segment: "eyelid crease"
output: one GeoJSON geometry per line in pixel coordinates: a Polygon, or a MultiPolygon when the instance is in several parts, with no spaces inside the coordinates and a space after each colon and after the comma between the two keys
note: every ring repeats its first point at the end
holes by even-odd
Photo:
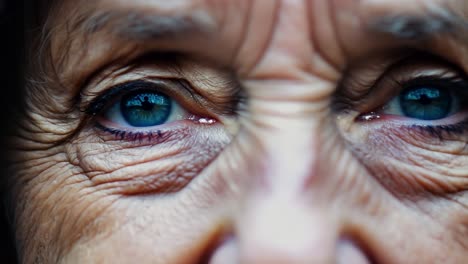
{"type": "Polygon", "coordinates": [[[227,105],[217,105],[211,102],[193,88],[189,82],[183,79],[175,78],[145,78],[136,80],[128,81],[124,83],[115,85],[96,96],[90,103],[82,107],[82,112],[84,112],[89,116],[95,116],[106,110],[108,106],[129,92],[140,90],[154,90],[165,94],[173,98],[180,103],[182,107],[188,108],[188,111],[194,114],[207,115],[212,115],[211,110],[216,114],[231,114],[235,112],[229,101],[227,105]],[[197,106],[190,105],[186,100],[192,100],[197,106]]]}
{"type": "Polygon", "coordinates": [[[425,75],[410,79],[406,80],[394,80],[403,89],[404,89],[416,86],[433,85],[450,86],[450,88],[454,88],[458,89],[463,92],[465,89],[468,94],[468,80],[466,80],[460,76],[456,75],[452,75],[452,76],[441,73],[442,74],[425,75]]]}
{"type": "MultiPolygon", "coordinates": [[[[362,113],[368,113],[373,111],[386,102],[383,100],[389,100],[410,84],[416,84],[416,82],[451,82],[454,86],[457,79],[457,87],[464,87],[468,86],[468,79],[465,73],[460,70],[455,66],[436,56],[422,52],[405,56],[390,64],[379,72],[375,73],[377,77],[373,78],[362,86],[359,82],[360,76],[353,76],[355,72],[346,77],[340,86],[333,105],[334,111],[338,113],[356,110],[362,113]]],[[[460,92],[465,92],[461,88],[460,92]]]]}
{"type": "MultiPolygon", "coordinates": [[[[172,84],[184,89],[176,89],[179,91],[184,91],[202,108],[207,108],[217,115],[236,116],[246,99],[243,93],[243,89],[237,78],[229,69],[221,68],[219,72],[216,72],[216,76],[205,76],[205,74],[196,70],[199,64],[198,59],[188,57],[187,55],[175,52],[149,52],[141,55],[128,61],[124,62],[125,68],[117,66],[114,70],[110,69],[105,72],[101,69],[81,88],[81,92],[75,101],[81,112],[87,112],[88,105],[92,105],[93,100],[87,100],[87,98],[94,97],[99,97],[99,94],[105,94],[107,90],[114,88],[119,87],[119,84],[110,86],[112,88],[103,88],[101,92],[95,93],[86,88],[91,82],[98,83],[114,78],[114,76],[124,76],[132,73],[139,72],[139,69],[148,67],[158,69],[163,69],[164,74],[161,76],[151,76],[152,72],[144,73],[133,81],[159,82],[162,80],[167,83],[172,82],[172,84]]],[[[124,83],[131,83],[131,80],[124,83]]],[[[208,65],[208,70],[212,67],[208,65]]],[[[171,88],[168,83],[167,88],[171,88]]]]}
{"type": "Polygon", "coordinates": [[[188,94],[191,98],[193,93],[185,88],[185,87],[178,85],[177,81],[173,79],[157,79],[157,80],[145,78],[136,80],[127,81],[123,83],[115,85],[112,87],[103,91],[86,106],[84,112],[89,115],[95,116],[103,111],[114,101],[131,92],[141,90],[154,90],[158,92],[166,94],[172,97],[181,97],[174,95],[178,92],[188,94]],[[172,88],[171,85],[176,85],[182,89],[172,88]]]}
{"type": "MultiPolygon", "coordinates": [[[[379,64],[377,69],[370,69],[371,73],[376,75],[377,77],[372,76],[368,80],[367,71],[367,60],[365,63],[364,69],[366,74],[365,78],[361,76],[362,72],[353,68],[355,66],[351,66],[350,70],[346,73],[338,85],[336,94],[334,95],[333,108],[335,112],[345,112],[352,109],[361,102],[370,96],[375,89],[375,86],[383,80],[394,68],[399,66],[403,61],[407,60],[410,55],[404,55],[403,57],[399,57],[397,60],[386,63],[379,64]]],[[[387,61],[387,58],[383,59],[387,61]]]]}
{"type": "Polygon", "coordinates": [[[378,97],[387,98],[381,102],[374,107],[369,112],[373,112],[377,113],[381,111],[385,106],[389,102],[394,98],[401,92],[407,89],[420,86],[421,87],[423,86],[440,87],[444,89],[450,89],[458,96],[462,96],[460,101],[464,106],[466,103],[466,99],[468,96],[468,81],[461,76],[457,75],[448,76],[443,73],[437,74],[431,73],[433,74],[413,77],[404,76],[404,77],[400,79],[390,78],[384,83],[376,84],[379,86],[384,86],[389,87],[384,95],[378,97]]]}
{"type": "Polygon", "coordinates": [[[209,86],[213,89],[199,89],[189,81],[185,79],[179,79],[178,81],[181,86],[185,86],[187,90],[192,92],[193,98],[202,106],[209,106],[212,111],[219,115],[232,116],[236,116],[240,110],[239,108],[244,104],[247,99],[243,93],[242,87],[238,81],[234,77],[230,78],[227,78],[219,83],[213,83],[213,79],[196,79],[204,85],[209,86]],[[219,91],[221,87],[223,91],[219,91]]]}
{"type": "MultiPolygon", "coordinates": [[[[164,69],[171,72],[181,72],[179,61],[180,54],[169,52],[150,52],[130,59],[130,60],[118,58],[107,63],[96,69],[80,86],[80,93],[76,95],[74,101],[78,104],[80,103],[89,104],[82,98],[94,96],[99,93],[88,92],[87,86],[92,86],[103,81],[114,78],[114,76],[127,74],[132,72],[141,64],[151,62],[151,64],[155,64],[164,69]],[[121,66],[125,64],[125,68],[121,66]]],[[[118,84],[112,86],[114,87],[118,86],[118,84]]],[[[162,79],[168,79],[167,77],[162,79]]],[[[84,107],[80,107],[82,110],[84,107]]]]}
{"type": "MultiPolygon", "coordinates": [[[[457,91],[463,92],[463,88],[468,86],[468,80],[465,75],[462,74],[455,69],[448,67],[435,70],[426,70],[422,72],[412,72],[409,68],[410,73],[406,74],[401,74],[399,67],[407,67],[403,64],[400,63],[387,72],[390,76],[385,76],[378,81],[372,89],[378,90],[382,86],[389,86],[389,92],[395,96],[404,89],[420,85],[436,85],[453,88],[457,88],[457,91]]],[[[407,61],[403,61],[404,64],[407,61]]]]}

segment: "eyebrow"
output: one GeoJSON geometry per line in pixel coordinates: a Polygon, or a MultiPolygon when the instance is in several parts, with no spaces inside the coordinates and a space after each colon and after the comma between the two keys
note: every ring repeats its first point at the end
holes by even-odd
{"type": "Polygon", "coordinates": [[[201,13],[193,13],[186,15],[179,15],[148,14],[140,12],[125,12],[107,11],[92,16],[82,23],[85,33],[92,34],[104,29],[110,29],[112,33],[124,38],[141,41],[150,40],[154,40],[164,38],[175,38],[183,36],[197,34],[207,33],[213,30],[213,26],[208,15],[201,13]]]}
{"type": "Polygon", "coordinates": [[[468,23],[467,19],[444,8],[438,8],[428,12],[430,13],[419,15],[403,14],[387,15],[372,19],[368,22],[368,28],[373,32],[378,33],[382,33],[390,35],[397,39],[404,40],[423,40],[428,39],[437,35],[446,34],[452,35],[457,39],[462,38],[463,41],[468,41],[467,33],[468,31],[468,23]],[[456,35],[461,32],[463,34],[456,35]]]}

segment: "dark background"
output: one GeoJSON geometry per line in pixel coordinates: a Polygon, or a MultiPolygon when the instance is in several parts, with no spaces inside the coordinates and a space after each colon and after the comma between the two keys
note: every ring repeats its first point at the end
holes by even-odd
{"type": "Polygon", "coordinates": [[[1,45],[0,56],[0,125],[1,138],[0,159],[0,224],[0,263],[5,264],[16,263],[16,253],[6,215],[6,194],[8,190],[5,183],[8,175],[5,170],[6,166],[6,147],[7,135],[14,133],[12,126],[15,110],[20,105],[23,78],[22,77],[24,42],[24,12],[25,0],[0,0],[0,41],[1,45]]]}

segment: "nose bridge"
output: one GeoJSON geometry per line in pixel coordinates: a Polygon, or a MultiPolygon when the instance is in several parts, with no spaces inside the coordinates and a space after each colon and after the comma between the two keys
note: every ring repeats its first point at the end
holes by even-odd
{"type": "MultiPolygon", "coordinates": [[[[347,182],[342,180],[346,175],[334,166],[335,160],[328,150],[336,151],[340,144],[337,140],[338,135],[327,135],[325,140],[323,131],[330,131],[331,122],[326,122],[326,118],[311,118],[306,119],[282,116],[268,121],[277,125],[265,126],[261,129],[255,128],[259,133],[254,135],[262,150],[256,153],[262,155],[263,164],[248,176],[251,180],[248,190],[241,201],[240,210],[235,222],[236,235],[238,240],[240,263],[250,264],[265,263],[369,263],[365,253],[357,245],[343,242],[347,235],[348,224],[345,211],[338,211],[337,206],[341,200],[333,195],[347,182]]],[[[255,167],[255,162],[261,160],[251,158],[251,167],[255,167]]],[[[265,114],[257,117],[261,119],[272,118],[265,114]]],[[[324,115],[317,111],[317,116],[324,115]]]]}
{"type": "Polygon", "coordinates": [[[315,65],[318,56],[311,41],[310,22],[307,0],[278,0],[276,6],[277,10],[270,39],[258,61],[242,79],[244,87],[249,99],[249,112],[251,120],[251,132],[265,153],[263,159],[266,163],[258,176],[268,189],[276,195],[289,196],[295,196],[303,191],[305,183],[313,181],[317,178],[321,157],[321,142],[322,133],[329,120],[330,99],[335,89],[335,82],[339,77],[334,70],[330,68],[329,74],[320,75],[325,71],[316,70],[324,65],[315,65]]]}
{"type": "Polygon", "coordinates": [[[244,85],[249,92],[248,118],[244,122],[245,131],[252,140],[252,145],[258,146],[258,152],[261,158],[255,160],[263,160],[261,164],[251,164],[251,167],[259,167],[253,178],[258,178],[255,184],[262,184],[273,193],[285,196],[297,196],[311,188],[320,188],[325,176],[320,171],[328,170],[331,166],[327,158],[332,150],[339,148],[339,135],[333,121],[333,115],[331,111],[331,95],[334,89],[334,84],[328,81],[313,77],[306,79],[282,80],[258,80],[245,82],[244,85]],[[338,144],[330,144],[331,141],[338,144]]]}
{"type": "Polygon", "coordinates": [[[340,231],[340,224],[325,203],[327,192],[322,190],[334,175],[326,175],[322,174],[330,167],[324,145],[331,147],[329,137],[339,137],[332,128],[333,124],[330,113],[330,99],[335,89],[334,80],[326,79],[314,75],[312,68],[314,53],[309,34],[309,28],[306,9],[306,1],[299,0],[281,1],[278,18],[271,40],[262,57],[244,80],[243,85],[249,99],[249,114],[244,123],[244,132],[251,140],[251,146],[256,145],[255,155],[262,155],[248,159],[249,167],[258,168],[251,171],[249,189],[242,201],[241,210],[236,221],[236,232],[238,237],[241,263],[336,263],[335,251],[340,231]],[[336,135],[326,135],[330,132],[336,135]],[[263,163],[257,164],[260,159],[263,163]]]}
{"type": "Polygon", "coordinates": [[[320,127],[324,123],[312,117],[307,121],[293,118],[279,117],[276,123],[283,123],[274,127],[265,127],[261,133],[256,135],[265,156],[263,168],[257,171],[257,175],[250,175],[253,179],[250,190],[245,196],[236,227],[240,248],[241,263],[335,263],[337,246],[341,230],[340,222],[325,201],[327,197],[322,197],[327,193],[322,190],[333,175],[320,175],[321,167],[329,165],[321,163],[325,154],[321,152],[320,127]]]}
{"type": "Polygon", "coordinates": [[[258,135],[264,151],[265,159],[264,167],[260,172],[261,181],[271,194],[289,197],[300,196],[304,191],[304,184],[312,181],[319,176],[317,172],[322,164],[318,164],[321,147],[320,144],[318,128],[315,128],[312,120],[304,120],[304,124],[295,126],[294,123],[299,121],[289,120],[282,122],[281,128],[271,128],[269,132],[265,132],[264,135],[258,135]]]}
{"type": "MultiPolygon", "coordinates": [[[[263,162],[262,167],[249,176],[251,182],[249,191],[244,198],[241,212],[237,224],[242,263],[334,263],[337,239],[340,227],[327,207],[322,190],[333,175],[321,175],[322,168],[331,166],[325,162],[327,153],[323,153],[323,132],[328,125],[328,102],[300,102],[286,103],[282,101],[264,102],[269,99],[257,100],[253,99],[250,128],[246,130],[258,145],[263,162]]],[[[281,82],[285,89],[297,87],[297,83],[281,82]]],[[[300,83],[313,89],[313,84],[300,83]]],[[[251,159],[254,164],[257,159],[251,159]]]]}

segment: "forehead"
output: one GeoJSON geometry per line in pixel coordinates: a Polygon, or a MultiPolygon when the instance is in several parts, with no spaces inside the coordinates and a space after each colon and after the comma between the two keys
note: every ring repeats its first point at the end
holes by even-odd
{"type": "MultiPolygon", "coordinates": [[[[466,15],[468,3],[462,0],[417,0],[413,1],[397,0],[279,0],[175,0],[171,1],[157,0],[137,0],[133,1],[123,0],[98,0],[93,2],[84,0],[74,1],[67,0],[56,2],[60,12],[53,12],[58,23],[65,20],[81,19],[75,23],[81,23],[84,17],[93,17],[89,22],[93,22],[96,27],[100,26],[112,18],[120,16],[120,21],[129,18],[138,18],[126,15],[129,11],[133,14],[188,17],[192,17],[198,21],[202,21],[206,24],[213,23],[221,23],[227,20],[228,13],[236,13],[238,22],[245,18],[245,12],[256,11],[248,15],[253,16],[267,12],[270,16],[279,12],[273,12],[283,9],[288,6],[301,6],[305,12],[298,12],[297,15],[314,15],[314,9],[325,6],[329,6],[331,12],[321,16],[326,16],[346,15],[346,11],[363,16],[369,16],[379,21],[378,17],[384,16],[385,19],[389,16],[409,15],[422,17],[425,13],[439,19],[432,21],[431,27],[436,28],[447,25],[440,20],[444,18],[446,22],[466,15]],[[77,16],[63,16],[64,13],[75,13],[77,16]],[[96,17],[97,13],[101,15],[96,17]]],[[[414,21],[410,24],[414,26],[420,21],[414,21]]],[[[397,30],[398,26],[393,24],[393,30],[397,30]]],[[[383,19],[382,25],[389,23],[383,19]]]]}
{"type": "MultiPolygon", "coordinates": [[[[413,1],[397,0],[240,0],[176,0],[172,1],[154,0],[140,0],[130,1],[126,0],[70,1],[60,1],[55,12],[51,12],[54,24],[67,24],[67,30],[79,29],[85,33],[94,33],[103,28],[112,27],[114,33],[130,38],[151,39],[162,36],[192,33],[206,33],[210,32],[219,33],[228,28],[229,33],[239,33],[231,28],[255,28],[259,30],[268,30],[280,21],[282,17],[286,17],[290,20],[297,21],[304,17],[307,25],[306,31],[310,31],[309,27],[314,27],[317,23],[329,22],[333,23],[337,20],[348,22],[352,25],[363,26],[375,31],[391,34],[395,37],[406,39],[420,39],[439,32],[453,32],[461,28],[467,29],[468,2],[461,0],[417,0],[413,1]]],[[[292,22],[299,26],[298,22],[292,22]]],[[[295,33],[289,32],[290,36],[295,33]]],[[[339,27],[340,23],[334,25],[339,27]]]]}
{"type": "MultiPolygon", "coordinates": [[[[52,41],[52,48],[63,53],[82,50],[85,46],[90,59],[97,60],[112,49],[114,58],[120,53],[152,50],[163,51],[172,50],[208,57],[222,63],[250,69],[266,52],[266,47],[288,57],[305,58],[311,55],[311,45],[324,46],[316,48],[332,54],[333,48],[343,48],[347,54],[357,54],[362,50],[368,50],[398,42],[427,46],[428,40],[436,36],[443,41],[454,40],[465,45],[467,41],[467,24],[468,3],[464,0],[417,0],[413,1],[399,0],[172,0],[120,0],[74,1],[61,1],[51,13],[51,23],[59,33],[52,41]],[[341,41],[345,47],[339,47],[341,41]],[[82,45],[85,42],[93,46],[82,45]],[[236,61],[242,56],[242,62],[236,61]],[[89,52],[92,48],[97,53],[89,52]]],[[[84,63],[83,57],[77,55],[78,61],[70,63],[76,72],[76,65],[84,63]]],[[[445,51],[447,56],[458,56],[445,51]]]]}
{"type": "Polygon", "coordinates": [[[100,0],[93,1],[83,0],[74,1],[68,0],[63,1],[55,1],[56,5],[66,7],[63,11],[107,9],[120,10],[130,9],[151,12],[159,12],[169,14],[197,11],[204,10],[208,13],[222,15],[229,11],[237,11],[255,7],[260,10],[262,9],[267,10],[269,6],[273,5],[278,8],[290,5],[297,5],[308,6],[313,8],[323,4],[332,6],[334,12],[342,8],[349,9],[360,9],[360,11],[377,13],[402,10],[413,13],[420,13],[428,10],[432,11],[443,8],[452,11],[466,11],[467,2],[463,0],[415,0],[411,1],[401,0],[173,0],[169,1],[161,0],[100,0]]]}

